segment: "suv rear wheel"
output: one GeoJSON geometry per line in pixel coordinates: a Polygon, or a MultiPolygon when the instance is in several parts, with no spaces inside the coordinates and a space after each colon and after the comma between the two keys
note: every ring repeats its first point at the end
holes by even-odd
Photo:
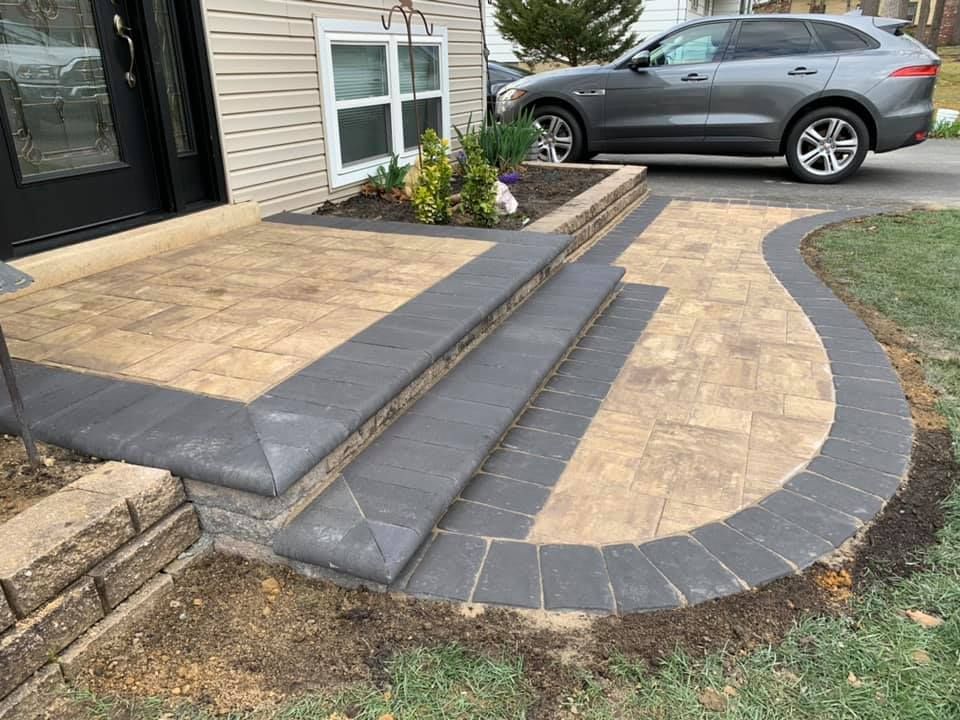
{"type": "Polygon", "coordinates": [[[856,172],[863,162],[869,148],[869,133],[864,122],[856,113],[841,107],[826,107],[811,111],[800,118],[791,129],[786,141],[786,156],[789,167],[797,178],[808,183],[828,184],[842,181],[856,172]]]}
{"type": "Polygon", "coordinates": [[[555,106],[537,107],[534,113],[534,123],[541,131],[541,136],[533,148],[538,160],[552,163],[577,162],[582,158],[585,143],[580,124],[572,114],[564,108],[555,106]]]}

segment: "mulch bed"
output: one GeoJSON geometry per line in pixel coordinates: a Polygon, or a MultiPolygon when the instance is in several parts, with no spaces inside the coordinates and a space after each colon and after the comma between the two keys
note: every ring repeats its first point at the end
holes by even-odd
{"type": "MultiPolygon", "coordinates": [[[[861,587],[872,579],[907,575],[918,567],[911,559],[933,540],[944,519],[937,506],[960,478],[944,422],[934,409],[935,394],[924,382],[918,360],[907,339],[888,321],[849,300],[842,288],[834,288],[873,329],[894,361],[912,405],[918,434],[908,483],[864,535],[854,551],[836,568],[818,566],[755,591],[684,609],[617,618],[530,615],[495,609],[475,609],[343,588],[306,579],[282,568],[235,558],[214,557],[187,573],[178,589],[178,599],[132,637],[124,638],[93,661],[81,683],[100,693],[128,696],[185,697],[220,711],[258,707],[319,688],[331,692],[355,682],[385,682],[384,662],[397,653],[411,648],[456,642],[479,653],[523,655],[525,672],[540,698],[530,717],[553,718],[564,698],[580,685],[580,673],[606,674],[610,659],[619,655],[656,665],[678,648],[694,656],[723,649],[735,655],[780,640],[805,615],[844,612],[851,587],[861,587]],[[271,577],[283,590],[272,594],[260,584],[271,577]]],[[[807,244],[807,256],[819,270],[814,250],[807,244]]]]}
{"type": "MultiPolygon", "coordinates": [[[[501,229],[516,230],[548,214],[611,174],[611,170],[557,169],[524,165],[523,179],[510,188],[520,206],[517,214],[502,217],[497,227],[501,229]]],[[[358,195],[337,203],[328,201],[317,210],[315,214],[388,221],[417,222],[412,205],[409,201],[398,201],[373,195],[358,195]]],[[[455,213],[452,225],[470,225],[469,217],[455,213]]],[[[460,177],[454,177],[453,192],[459,192],[461,184],[460,177]]]]}
{"type": "Polygon", "coordinates": [[[58,447],[38,443],[38,452],[41,457],[40,467],[30,468],[22,442],[18,437],[3,435],[0,439],[0,523],[6,520],[89,472],[101,461],[58,447]]]}

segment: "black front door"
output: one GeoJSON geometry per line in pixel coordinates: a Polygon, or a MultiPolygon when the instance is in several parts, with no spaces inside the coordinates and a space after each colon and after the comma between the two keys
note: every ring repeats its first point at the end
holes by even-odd
{"type": "Polygon", "coordinates": [[[188,18],[179,21],[169,8],[190,6],[165,0],[22,0],[0,4],[0,255],[4,258],[20,256],[183,209],[187,203],[217,199],[217,186],[210,161],[210,135],[200,83],[190,83],[184,72],[184,38],[190,38],[188,18]]]}

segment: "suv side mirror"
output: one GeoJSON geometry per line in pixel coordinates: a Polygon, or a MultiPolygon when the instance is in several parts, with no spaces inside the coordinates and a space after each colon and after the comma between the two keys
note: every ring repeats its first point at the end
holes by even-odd
{"type": "Polygon", "coordinates": [[[650,66],[650,51],[644,50],[636,53],[629,61],[629,67],[634,70],[645,68],[650,66]]]}

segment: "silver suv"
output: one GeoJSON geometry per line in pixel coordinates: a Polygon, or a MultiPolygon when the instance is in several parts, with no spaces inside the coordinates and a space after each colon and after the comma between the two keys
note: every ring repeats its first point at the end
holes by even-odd
{"type": "Polygon", "coordinates": [[[810,183],[837,183],[857,171],[869,150],[885,152],[925,141],[933,113],[932,96],[940,64],[940,58],[903,32],[903,20],[854,16],[796,15],[762,15],[706,18],[688,22],[652,38],[608,65],[572,68],[531,76],[509,84],[497,96],[497,115],[505,121],[530,107],[543,133],[537,151],[541,160],[564,162],[583,160],[599,153],[682,153],[755,156],[785,156],[796,177],[810,183]]]}

